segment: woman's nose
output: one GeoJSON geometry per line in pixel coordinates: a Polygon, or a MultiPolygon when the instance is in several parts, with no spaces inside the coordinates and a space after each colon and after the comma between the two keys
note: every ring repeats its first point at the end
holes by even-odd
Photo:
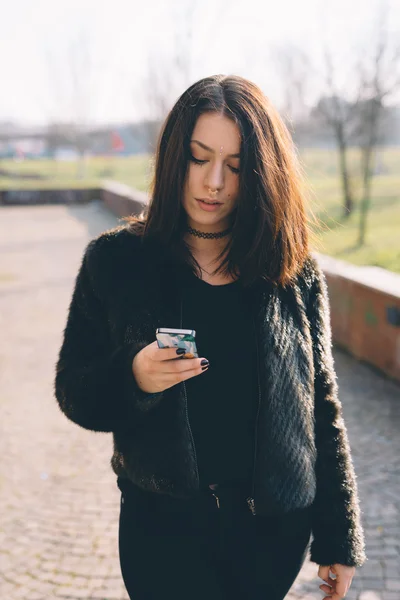
{"type": "Polygon", "coordinates": [[[210,189],[215,191],[220,189],[224,186],[223,166],[214,165],[210,170],[207,175],[205,183],[206,187],[210,189]]]}

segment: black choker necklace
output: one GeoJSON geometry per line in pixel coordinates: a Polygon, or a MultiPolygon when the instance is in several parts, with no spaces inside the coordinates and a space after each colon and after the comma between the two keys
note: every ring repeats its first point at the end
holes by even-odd
{"type": "Polygon", "coordinates": [[[221,238],[225,236],[232,231],[231,227],[223,231],[219,232],[203,232],[188,226],[187,231],[191,234],[195,236],[207,239],[221,238]]]}

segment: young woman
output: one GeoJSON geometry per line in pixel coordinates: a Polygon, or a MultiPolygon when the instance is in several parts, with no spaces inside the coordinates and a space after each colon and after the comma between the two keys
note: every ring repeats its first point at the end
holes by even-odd
{"type": "Polygon", "coordinates": [[[310,251],[301,173],[291,137],[275,108],[255,84],[239,76],[218,75],[199,80],[184,92],[170,112],[160,133],[148,211],[89,242],[75,284],[56,372],[55,393],[62,411],[74,422],[89,430],[113,433],[114,451],[111,463],[121,491],[119,545],[121,571],[129,596],[135,600],[167,598],[198,600],[247,599],[282,600],[296,578],[310,548],[310,560],[318,564],[322,591],[334,600],[345,597],[355,571],[366,559],[356,481],[332,358],[329,304],[325,277],[310,251]],[[156,327],[195,328],[199,358],[184,358],[172,348],[158,348],[155,336],[156,327]]]}

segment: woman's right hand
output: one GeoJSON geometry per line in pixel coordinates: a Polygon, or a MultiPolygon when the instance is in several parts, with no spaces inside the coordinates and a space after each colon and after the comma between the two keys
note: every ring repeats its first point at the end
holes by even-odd
{"type": "Polygon", "coordinates": [[[208,360],[203,358],[196,358],[177,360],[181,354],[177,354],[177,348],[159,348],[156,339],[154,342],[146,346],[135,355],[132,364],[132,370],[136,381],[140,389],[147,393],[154,393],[161,392],[180,382],[198,375],[204,372],[209,366],[208,360]]]}

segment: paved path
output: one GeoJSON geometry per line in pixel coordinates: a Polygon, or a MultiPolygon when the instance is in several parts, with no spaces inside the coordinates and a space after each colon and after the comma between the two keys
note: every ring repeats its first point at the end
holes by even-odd
{"type": "MultiPolygon", "coordinates": [[[[54,369],[73,284],[85,244],[99,233],[117,224],[117,220],[97,204],[83,207],[64,206],[0,208],[0,584],[0,600],[61,598],[68,599],[127,600],[119,568],[117,540],[118,536],[119,492],[109,462],[112,451],[112,435],[86,431],[68,421],[60,411],[53,396],[54,369]]],[[[400,594],[400,437],[400,388],[342,353],[335,352],[343,407],[359,484],[369,560],[357,573],[347,597],[351,600],[400,600],[400,594]]],[[[317,600],[325,597],[318,587],[322,582],[317,576],[317,565],[307,561],[286,600],[317,600]]]]}

